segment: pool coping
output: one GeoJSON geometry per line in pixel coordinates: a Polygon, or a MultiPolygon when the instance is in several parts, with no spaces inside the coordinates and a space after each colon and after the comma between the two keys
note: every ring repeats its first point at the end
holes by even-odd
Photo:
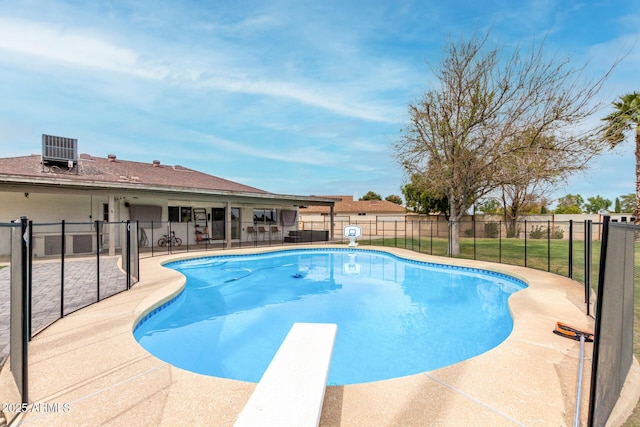
{"type": "MultiPolygon", "coordinates": [[[[425,255],[402,249],[372,247],[401,257],[435,263],[485,269],[512,276],[526,282],[529,287],[511,296],[509,303],[514,319],[513,332],[502,344],[478,356],[451,366],[416,375],[364,384],[327,387],[320,426],[354,425],[524,425],[528,426],[573,425],[578,363],[579,343],[551,333],[557,320],[582,328],[592,328],[592,319],[585,315],[582,285],[561,276],[516,266],[425,255]]],[[[139,319],[180,292],[184,284],[184,276],[161,265],[170,261],[195,257],[282,251],[280,247],[228,250],[217,252],[192,252],[140,260],[141,281],[132,290],[114,296],[61,319],[32,340],[29,350],[31,402],[51,404],[46,408],[62,408],[69,403],[68,411],[33,411],[23,414],[16,420],[27,425],[232,425],[254,389],[256,384],[194,374],[169,365],[146,352],[133,338],[132,332],[139,319]]],[[[634,378],[623,390],[623,399],[610,420],[617,425],[628,416],[640,394],[640,369],[635,361],[629,376],[634,378]]],[[[16,390],[11,390],[7,363],[0,374],[0,402],[14,402],[16,390]]],[[[581,419],[586,422],[591,359],[585,357],[581,419]]],[[[312,246],[300,245],[290,250],[346,248],[342,245],[312,246]]],[[[586,343],[585,355],[591,355],[592,344],[586,343]]]]}

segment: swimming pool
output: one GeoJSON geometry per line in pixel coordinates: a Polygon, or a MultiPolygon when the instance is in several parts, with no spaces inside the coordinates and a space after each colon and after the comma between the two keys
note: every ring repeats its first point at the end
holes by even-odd
{"type": "Polygon", "coordinates": [[[187,284],[181,293],[143,318],[135,327],[134,336],[142,346],[157,357],[180,368],[203,374],[254,382],[259,380],[294,322],[337,323],[338,328],[328,383],[334,385],[355,384],[415,374],[450,365],[483,353],[499,344],[510,334],[513,325],[507,303],[509,295],[526,287],[522,281],[506,275],[478,269],[442,265],[404,259],[381,251],[346,249],[305,249],[279,251],[256,255],[230,255],[191,259],[165,264],[187,276],[187,284]]]}

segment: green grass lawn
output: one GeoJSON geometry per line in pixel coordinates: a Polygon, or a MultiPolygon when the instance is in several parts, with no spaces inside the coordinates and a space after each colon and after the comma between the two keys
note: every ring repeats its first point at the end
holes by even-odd
{"type": "MultiPolygon", "coordinates": [[[[502,263],[528,267],[547,271],[569,277],[569,242],[565,240],[527,239],[525,244],[525,239],[475,239],[475,245],[473,238],[460,238],[460,258],[502,263]]],[[[400,247],[424,253],[440,256],[447,256],[447,239],[426,239],[383,238],[385,239],[362,239],[358,241],[362,245],[372,245],[400,247]]],[[[634,354],[640,361],[640,242],[635,242],[635,264],[634,281],[635,285],[634,300],[634,354]]],[[[573,241],[573,259],[572,278],[581,283],[585,281],[585,246],[583,241],[573,241]]],[[[591,282],[595,294],[597,287],[601,245],[599,241],[593,241],[591,253],[591,282]]],[[[640,427],[640,401],[634,412],[624,425],[626,427],[640,427]]]]}
{"type": "MultiPolygon", "coordinates": [[[[460,238],[460,258],[502,263],[528,267],[548,271],[568,277],[569,273],[569,242],[565,240],[527,239],[525,245],[525,239],[498,239],[480,238],[476,239],[468,238],[460,238]]],[[[447,256],[447,240],[442,238],[426,239],[385,238],[383,239],[362,239],[358,242],[365,245],[370,244],[375,245],[400,247],[424,253],[440,256],[447,256]]],[[[579,282],[584,283],[585,250],[583,241],[573,241],[573,278],[579,282]]],[[[594,241],[592,245],[592,266],[591,270],[592,284],[597,284],[600,249],[600,241],[594,241]]]]}

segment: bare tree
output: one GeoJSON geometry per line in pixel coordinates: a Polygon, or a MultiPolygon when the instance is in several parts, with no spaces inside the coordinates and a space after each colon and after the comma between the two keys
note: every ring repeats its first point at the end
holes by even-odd
{"type": "Polygon", "coordinates": [[[488,34],[481,38],[475,36],[468,41],[450,42],[446,45],[443,60],[432,70],[440,86],[427,89],[421,101],[409,105],[409,120],[395,146],[397,159],[409,176],[416,173],[422,175],[431,192],[446,195],[449,202],[451,233],[449,254],[459,255],[459,221],[475,201],[505,184],[510,184],[525,172],[516,168],[510,168],[517,176],[506,172],[506,166],[515,159],[533,156],[551,161],[547,171],[554,170],[560,175],[583,169],[589,160],[603,148],[594,137],[595,130],[581,130],[578,125],[599,107],[591,103],[608,74],[596,80],[585,78],[586,65],[577,68],[572,66],[569,58],[547,57],[542,44],[524,52],[517,48],[505,58],[501,49],[487,47],[488,34]]]}
{"type": "Polygon", "coordinates": [[[553,136],[546,136],[533,129],[523,131],[511,144],[514,148],[503,157],[501,167],[496,173],[496,181],[500,182],[499,189],[503,210],[503,217],[507,230],[507,237],[515,237],[519,236],[518,221],[522,214],[530,210],[531,206],[539,203],[553,190],[555,185],[567,176],[575,166],[573,158],[565,156],[563,152],[554,150],[555,143],[553,136]]]}

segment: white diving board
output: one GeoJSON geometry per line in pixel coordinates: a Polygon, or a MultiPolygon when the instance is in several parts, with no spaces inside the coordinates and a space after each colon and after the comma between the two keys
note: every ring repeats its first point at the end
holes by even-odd
{"type": "Polygon", "coordinates": [[[303,323],[295,323],[291,329],[235,422],[235,427],[255,427],[260,426],[297,427],[318,426],[320,419],[328,375],[337,328],[337,324],[303,323]]]}

